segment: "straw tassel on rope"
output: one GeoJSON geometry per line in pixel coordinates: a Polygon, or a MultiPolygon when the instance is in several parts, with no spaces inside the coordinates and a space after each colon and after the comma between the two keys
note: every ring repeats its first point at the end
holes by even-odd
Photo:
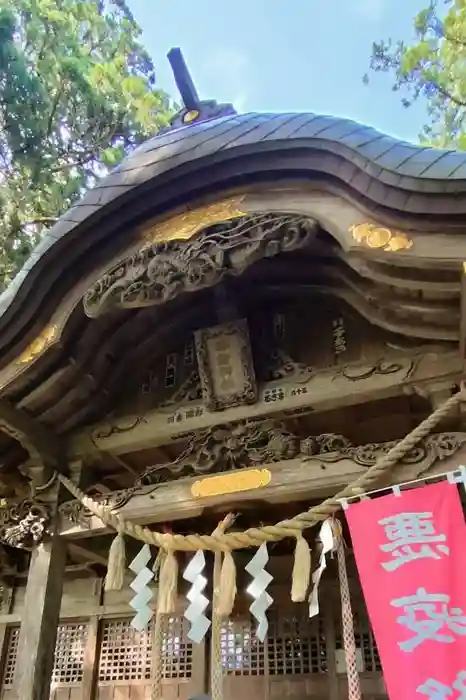
{"type": "Polygon", "coordinates": [[[227,550],[224,554],[223,561],[220,574],[219,593],[217,601],[217,614],[222,617],[227,617],[232,613],[235,601],[237,591],[236,580],[236,568],[233,556],[231,550],[227,550]]]}
{"type": "Polygon", "coordinates": [[[126,553],[125,540],[123,534],[123,527],[119,528],[116,536],[113,540],[109,552],[107,571],[104,588],[106,592],[113,591],[121,591],[124,585],[126,566],[126,553]]]}
{"type": "Polygon", "coordinates": [[[178,571],[178,563],[173,549],[167,549],[164,554],[160,569],[158,594],[157,609],[157,614],[170,614],[174,612],[176,607],[177,599],[178,571]]]}
{"type": "MultiPolygon", "coordinates": [[[[215,599],[216,607],[216,613],[221,617],[227,617],[232,613],[236,597],[237,588],[236,583],[236,568],[234,559],[231,550],[226,549],[223,554],[223,560],[220,572],[218,594],[215,599]]],[[[230,512],[214,531],[213,535],[222,534],[233,525],[236,515],[230,512]]]]}
{"type": "Polygon", "coordinates": [[[296,603],[305,601],[310,581],[311,565],[311,552],[308,543],[300,531],[296,537],[296,544],[294,558],[294,563],[292,575],[291,600],[296,603]]]}

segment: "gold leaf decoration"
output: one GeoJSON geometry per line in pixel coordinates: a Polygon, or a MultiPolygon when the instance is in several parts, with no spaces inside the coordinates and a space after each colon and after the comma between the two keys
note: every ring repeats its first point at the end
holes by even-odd
{"type": "Polygon", "coordinates": [[[271,472],[266,469],[253,469],[249,470],[240,471],[229,474],[218,475],[197,480],[191,485],[191,492],[194,498],[202,498],[222,495],[250,490],[260,488],[267,485],[271,482],[272,476],[271,472]]]}
{"type": "Polygon", "coordinates": [[[372,249],[380,249],[389,252],[396,252],[402,250],[409,250],[413,245],[413,241],[404,233],[400,231],[393,231],[388,228],[369,223],[362,223],[357,225],[352,225],[349,230],[353,238],[356,242],[361,243],[372,249]]]}
{"type": "Polygon", "coordinates": [[[212,225],[247,215],[241,208],[241,204],[244,199],[244,195],[230,198],[188,211],[156,224],[143,233],[143,237],[146,244],[175,240],[187,240],[201,230],[212,225]]]}
{"type": "Polygon", "coordinates": [[[18,364],[27,364],[34,360],[44,352],[46,348],[50,346],[56,338],[58,333],[58,325],[49,325],[39,335],[25,350],[18,358],[18,364]]]}

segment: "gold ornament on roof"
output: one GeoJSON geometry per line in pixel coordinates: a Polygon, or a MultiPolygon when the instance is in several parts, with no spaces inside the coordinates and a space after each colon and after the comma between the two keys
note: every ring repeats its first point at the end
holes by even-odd
{"type": "Polygon", "coordinates": [[[247,215],[240,207],[245,197],[244,195],[229,198],[182,213],[155,225],[144,232],[143,237],[147,244],[177,240],[188,240],[199,231],[212,225],[247,215]]]}
{"type": "Polygon", "coordinates": [[[183,123],[187,124],[192,122],[196,120],[199,116],[200,114],[199,110],[191,110],[187,112],[186,112],[183,117],[182,119],[183,123]]]}
{"type": "Polygon", "coordinates": [[[25,350],[18,358],[18,364],[27,364],[33,361],[44,352],[46,348],[50,346],[56,338],[58,334],[58,326],[54,324],[53,325],[47,326],[25,350]]]}
{"type": "Polygon", "coordinates": [[[400,231],[392,231],[391,229],[374,224],[368,223],[363,223],[356,225],[352,225],[349,230],[353,238],[356,242],[361,243],[372,249],[381,249],[387,252],[396,252],[402,250],[409,250],[413,245],[413,241],[404,233],[400,231]]]}

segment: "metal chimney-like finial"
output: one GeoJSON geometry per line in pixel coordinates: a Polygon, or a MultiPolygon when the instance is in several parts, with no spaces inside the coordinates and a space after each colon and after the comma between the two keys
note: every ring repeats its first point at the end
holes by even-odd
{"type": "Polygon", "coordinates": [[[231,104],[219,104],[214,100],[200,100],[195,86],[183,56],[180,48],[172,48],[169,52],[167,56],[172,69],[176,84],[183,102],[183,108],[173,116],[170,122],[170,126],[163,128],[161,133],[182,127],[236,114],[235,110],[231,104]]]}
{"type": "Polygon", "coordinates": [[[198,94],[182,53],[180,48],[172,48],[168,54],[168,59],[172,68],[176,84],[181,96],[184,105],[187,110],[198,110],[200,106],[200,102],[198,94]]]}

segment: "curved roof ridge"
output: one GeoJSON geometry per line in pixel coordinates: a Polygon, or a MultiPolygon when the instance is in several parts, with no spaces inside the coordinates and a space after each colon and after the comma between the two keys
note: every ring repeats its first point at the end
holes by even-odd
{"type": "MultiPolygon", "coordinates": [[[[192,173],[194,169],[246,155],[253,157],[264,152],[289,150],[305,152],[299,163],[302,169],[306,154],[312,149],[320,153],[322,166],[316,164],[316,157],[309,160],[308,170],[339,177],[348,185],[358,190],[356,169],[372,178],[373,195],[370,190],[365,195],[382,204],[385,198],[376,191],[378,183],[422,196],[430,194],[453,195],[464,192],[466,209],[466,153],[417,145],[383,134],[372,127],[365,126],[348,118],[308,113],[283,113],[275,114],[249,113],[241,115],[230,113],[225,115],[183,125],[154,136],[138,147],[58,220],[45,234],[9,287],[0,296],[0,315],[5,313],[33,270],[37,275],[38,264],[44,254],[65,238],[71,243],[75,236],[93,220],[97,221],[115,209],[118,198],[123,197],[126,207],[129,193],[143,185],[175,173],[192,173]],[[327,162],[329,156],[338,156],[354,166],[354,173],[350,181],[341,164],[339,172],[329,172],[330,167],[327,162]]],[[[416,209],[421,212],[423,207],[419,204],[416,209]]]]}

